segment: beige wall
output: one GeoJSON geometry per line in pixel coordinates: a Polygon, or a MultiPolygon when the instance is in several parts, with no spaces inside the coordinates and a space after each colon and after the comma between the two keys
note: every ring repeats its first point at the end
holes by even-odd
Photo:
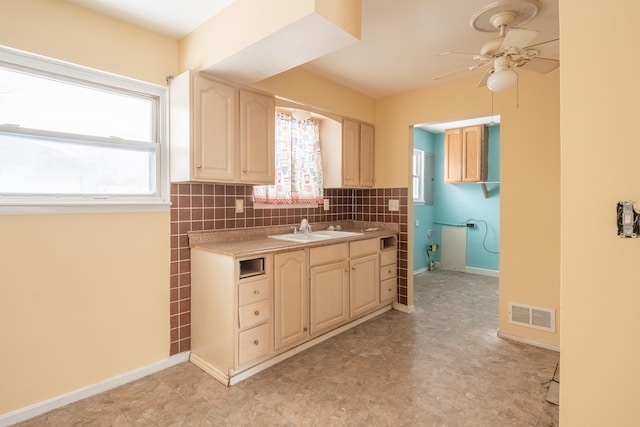
{"type": "MultiPolygon", "coordinates": [[[[3,348],[0,366],[0,414],[4,413],[81,388],[166,358],[169,353],[169,211],[164,212],[125,214],[0,216],[0,333],[3,348]]],[[[177,42],[127,25],[59,0],[1,0],[0,5],[0,44],[160,84],[164,84],[164,77],[175,72],[177,65],[177,42]]]]}
{"type": "Polygon", "coordinates": [[[561,342],[561,354],[560,423],[563,427],[582,426],[637,426],[640,419],[640,343],[638,330],[640,326],[640,280],[637,268],[640,258],[640,239],[620,239],[616,235],[616,203],[635,199],[638,208],[640,197],[640,142],[633,125],[638,119],[638,101],[640,97],[640,82],[637,71],[637,37],[633,36],[640,11],[640,3],[616,0],[604,3],[560,0],[560,16],[562,69],[560,87],[562,103],[561,122],[562,212],[561,265],[563,322],[561,342]],[[603,61],[614,59],[613,66],[603,66],[603,61]]]}

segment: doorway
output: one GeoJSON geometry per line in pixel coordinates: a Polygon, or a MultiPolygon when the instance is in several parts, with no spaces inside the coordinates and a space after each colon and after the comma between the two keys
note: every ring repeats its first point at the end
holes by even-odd
{"type": "Polygon", "coordinates": [[[413,173],[412,192],[414,196],[413,209],[414,224],[409,227],[413,235],[414,275],[436,268],[443,268],[476,274],[499,277],[500,207],[500,131],[499,116],[435,124],[416,124],[413,129],[413,173]],[[448,184],[444,183],[444,130],[469,126],[483,123],[486,127],[488,148],[487,179],[480,183],[448,184]],[[423,198],[419,198],[421,185],[427,194],[423,198]],[[427,159],[420,165],[419,157],[427,159]],[[431,169],[428,162],[433,162],[431,169]]]}

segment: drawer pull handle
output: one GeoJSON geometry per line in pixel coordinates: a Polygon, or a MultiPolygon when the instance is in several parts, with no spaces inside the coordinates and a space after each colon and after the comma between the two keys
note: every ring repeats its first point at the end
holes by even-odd
{"type": "Polygon", "coordinates": [[[253,313],[257,316],[259,316],[260,313],[259,310],[257,310],[253,313]]]}
{"type": "Polygon", "coordinates": [[[257,295],[258,294],[260,294],[260,291],[258,290],[254,290],[254,292],[253,293],[257,295]]]}
{"type": "Polygon", "coordinates": [[[259,345],[259,340],[254,340],[253,343],[255,345],[259,345]]]}

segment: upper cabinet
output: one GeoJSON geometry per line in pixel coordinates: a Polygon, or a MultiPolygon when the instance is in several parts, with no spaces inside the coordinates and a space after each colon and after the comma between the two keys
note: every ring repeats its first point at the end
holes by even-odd
{"type": "Polygon", "coordinates": [[[444,136],[444,183],[483,182],[487,180],[488,166],[488,155],[487,130],[485,125],[478,125],[461,128],[451,129],[446,130],[444,136]]]}
{"type": "Polygon", "coordinates": [[[344,187],[373,187],[374,183],[374,129],[372,125],[362,123],[347,119],[343,119],[343,129],[342,149],[342,182],[344,187]]]}
{"type": "Polygon", "coordinates": [[[173,79],[170,90],[170,177],[172,182],[192,181],[209,182],[232,182],[252,184],[272,184],[274,180],[275,101],[273,97],[233,86],[188,70],[173,79]]]}

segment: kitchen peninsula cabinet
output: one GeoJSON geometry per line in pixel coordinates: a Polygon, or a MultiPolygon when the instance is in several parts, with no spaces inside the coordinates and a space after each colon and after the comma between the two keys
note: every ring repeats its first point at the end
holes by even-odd
{"type": "Polygon", "coordinates": [[[450,129],[445,130],[444,137],[444,179],[445,183],[459,183],[482,182],[486,181],[488,172],[488,152],[487,133],[485,125],[477,125],[462,128],[450,129]]]}
{"type": "Polygon", "coordinates": [[[191,244],[191,361],[225,385],[234,384],[297,353],[389,310],[394,302],[395,291],[381,291],[381,278],[385,279],[385,286],[390,286],[395,277],[397,267],[395,256],[397,234],[381,231],[330,241],[317,241],[310,243],[287,243],[264,236],[249,238],[228,232],[235,237],[223,242],[191,244]]]}
{"type": "Polygon", "coordinates": [[[275,101],[274,97],[234,86],[199,73],[188,71],[172,79],[170,87],[170,182],[232,182],[248,184],[273,184],[275,175],[275,129],[275,101]]]}
{"type": "Polygon", "coordinates": [[[278,350],[298,344],[309,337],[309,301],[308,278],[308,269],[306,261],[306,255],[304,250],[293,251],[275,254],[274,259],[274,275],[275,297],[274,301],[275,319],[275,349],[278,350]]]}

